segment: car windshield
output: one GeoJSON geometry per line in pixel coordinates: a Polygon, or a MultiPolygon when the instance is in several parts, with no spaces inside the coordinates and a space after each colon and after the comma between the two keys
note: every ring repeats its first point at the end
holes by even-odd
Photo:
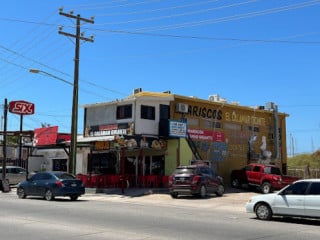
{"type": "Polygon", "coordinates": [[[196,170],[195,168],[179,168],[175,170],[174,173],[175,174],[193,174],[197,171],[196,170]]]}

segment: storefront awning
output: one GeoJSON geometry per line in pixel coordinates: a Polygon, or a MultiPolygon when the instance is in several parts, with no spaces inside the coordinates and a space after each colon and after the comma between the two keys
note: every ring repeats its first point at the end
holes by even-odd
{"type": "Polygon", "coordinates": [[[103,141],[112,141],[114,140],[114,136],[100,136],[98,137],[79,137],[77,138],[77,142],[88,142],[103,141]]]}

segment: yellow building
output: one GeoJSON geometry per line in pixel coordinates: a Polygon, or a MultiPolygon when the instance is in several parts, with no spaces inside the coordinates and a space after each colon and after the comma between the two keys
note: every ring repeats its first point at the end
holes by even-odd
{"type": "Polygon", "coordinates": [[[187,137],[173,140],[169,140],[168,146],[169,146],[166,162],[167,170],[170,172],[175,165],[180,165],[189,164],[191,159],[201,158],[211,164],[228,182],[231,170],[240,168],[251,162],[272,163],[278,165],[285,174],[286,170],[287,157],[286,148],[286,120],[287,114],[278,113],[277,106],[273,103],[268,103],[267,106],[249,107],[239,106],[239,103],[230,103],[216,95],[210,96],[209,100],[205,100],[193,97],[189,97],[174,95],[174,101],[170,103],[171,119],[186,121],[187,127],[187,137]],[[189,147],[188,138],[192,140],[194,147],[194,151],[189,147]]]}

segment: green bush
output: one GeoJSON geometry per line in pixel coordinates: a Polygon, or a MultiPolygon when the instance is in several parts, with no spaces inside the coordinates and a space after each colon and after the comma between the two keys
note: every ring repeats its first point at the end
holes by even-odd
{"type": "Polygon", "coordinates": [[[317,152],[310,154],[300,154],[293,157],[288,158],[287,164],[288,168],[297,168],[306,167],[309,163],[309,167],[312,168],[320,168],[320,151],[317,151],[317,152]]]}

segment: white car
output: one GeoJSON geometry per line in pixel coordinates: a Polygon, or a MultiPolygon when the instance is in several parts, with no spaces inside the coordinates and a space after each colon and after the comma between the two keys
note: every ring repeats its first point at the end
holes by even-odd
{"type": "MultiPolygon", "coordinates": [[[[26,180],[26,176],[27,172],[26,169],[23,168],[18,166],[6,166],[6,179],[10,185],[15,185],[24,180],[26,180]]],[[[0,177],[1,179],[2,171],[2,167],[0,167],[0,177]]]]}
{"type": "Polygon", "coordinates": [[[246,211],[249,213],[255,213],[258,219],[265,220],[270,220],[273,215],[282,216],[300,217],[315,218],[320,218],[320,179],[306,179],[302,180],[299,180],[290,185],[287,186],[276,193],[267,194],[254,196],[246,203],[246,211]]]}

